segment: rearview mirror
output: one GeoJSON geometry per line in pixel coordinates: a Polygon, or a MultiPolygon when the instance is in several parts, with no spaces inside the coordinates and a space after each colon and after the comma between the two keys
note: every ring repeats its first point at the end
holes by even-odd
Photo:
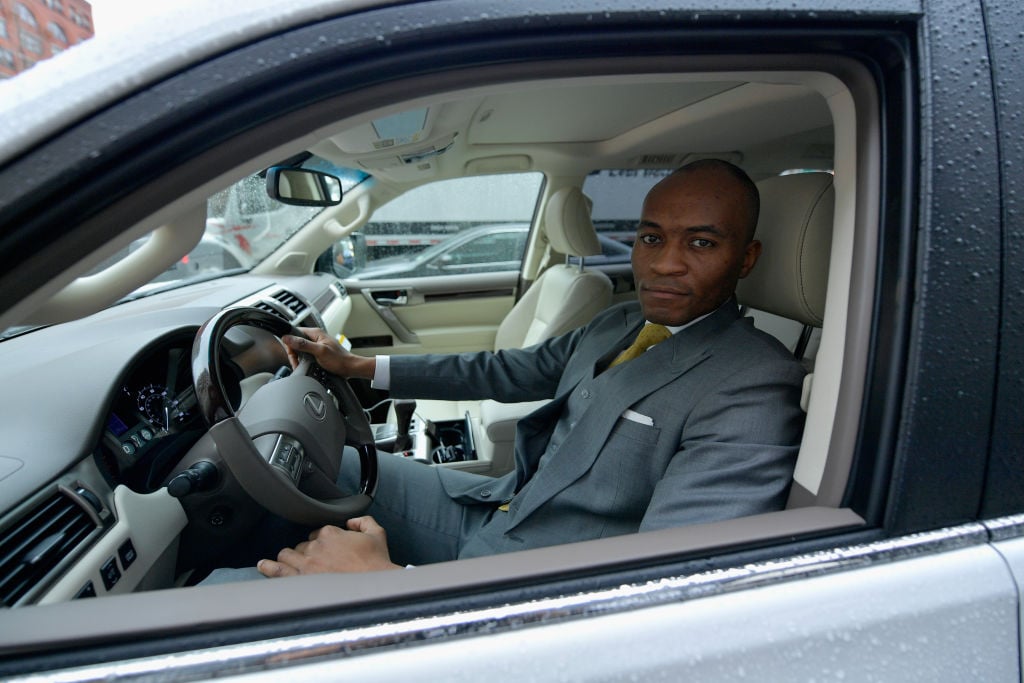
{"type": "Polygon", "coordinates": [[[286,204],[301,206],[331,206],[339,204],[342,198],[342,186],[339,178],[317,170],[291,167],[276,166],[267,169],[266,180],[267,193],[270,197],[286,204]]]}

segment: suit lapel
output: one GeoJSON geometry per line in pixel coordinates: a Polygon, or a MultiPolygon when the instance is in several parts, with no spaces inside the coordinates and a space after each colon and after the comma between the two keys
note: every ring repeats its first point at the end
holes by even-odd
{"type": "MultiPolygon", "coordinates": [[[[686,373],[711,355],[713,339],[740,316],[734,301],[730,301],[706,319],[681,331],[636,359],[606,371],[605,377],[594,380],[602,396],[581,417],[569,435],[545,465],[544,474],[525,491],[510,521],[511,529],[547,501],[578,479],[590,469],[623,412],[635,403],[686,373]]],[[[558,410],[546,413],[552,421],[557,419],[566,400],[563,396],[558,410]]],[[[634,325],[627,331],[634,337],[639,326],[634,325]]],[[[603,355],[601,360],[618,353],[619,348],[603,355]]],[[[580,390],[578,383],[571,391],[580,390]]]]}

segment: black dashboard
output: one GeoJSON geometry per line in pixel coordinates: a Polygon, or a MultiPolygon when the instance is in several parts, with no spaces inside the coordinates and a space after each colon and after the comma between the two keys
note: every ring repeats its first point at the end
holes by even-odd
{"type": "Polygon", "coordinates": [[[157,489],[183,452],[193,445],[206,429],[198,412],[191,370],[191,351],[195,330],[186,330],[161,341],[145,350],[144,354],[129,370],[114,395],[105,421],[99,452],[102,469],[112,482],[123,483],[138,492],[145,493],[157,489]]]}

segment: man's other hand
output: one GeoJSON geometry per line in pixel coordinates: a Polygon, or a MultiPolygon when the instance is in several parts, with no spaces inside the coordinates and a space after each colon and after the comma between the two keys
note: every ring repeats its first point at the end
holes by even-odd
{"type": "Polygon", "coordinates": [[[328,334],[319,328],[298,328],[309,339],[290,335],[283,336],[282,340],[286,347],[293,367],[298,364],[298,353],[306,353],[312,356],[323,369],[331,373],[345,378],[356,377],[367,379],[373,379],[376,362],[375,358],[367,358],[350,353],[328,334]]]}
{"type": "Polygon", "coordinates": [[[349,572],[361,572],[402,568],[390,561],[385,531],[370,515],[347,520],[347,530],[334,526],[325,526],[311,533],[308,541],[298,544],[294,549],[286,548],[280,551],[276,561],[265,559],[258,562],[257,569],[268,578],[318,573],[349,572]]]}

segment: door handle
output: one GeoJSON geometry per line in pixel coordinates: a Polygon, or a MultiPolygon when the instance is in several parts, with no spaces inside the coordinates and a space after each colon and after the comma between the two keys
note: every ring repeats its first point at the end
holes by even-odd
{"type": "Polygon", "coordinates": [[[374,296],[374,300],[377,304],[385,306],[393,306],[398,305],[403,306],[408,304],[408,296],[404,293],[403,293],[393,297],[379,296],[374,296]]]}
{"type": "Polygon", "coordinates": [[[408,290],[372,290],[365,289],[361,291],[363,296],[400,341],[404,343],[415,344],[420,343],[417,335],[406,327],[391,310],[393,306],[402,306],[416,303],[416,299],[422,300],[422,295],[416,296],[410,296],[408,290]]]}

